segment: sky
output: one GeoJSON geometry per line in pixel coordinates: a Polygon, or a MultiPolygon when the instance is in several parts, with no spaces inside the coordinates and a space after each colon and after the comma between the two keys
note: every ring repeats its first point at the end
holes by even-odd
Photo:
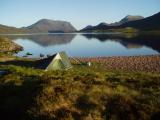
{"type": "Polygon", "coordinates": [[[86,26],[89,25],[96,25],[100,23],[101,22],[105,22],[110,23],[118,21],[127,15],[141,15],[145,17],[147,17],[156,13],[160,12],[160,0],[0,0],[0,24],[11,26],[18,27],[28,26],[34,23],[43,18],[57,20],[61,20],[70,22],[77,29],[81,29],[86,26]]]}

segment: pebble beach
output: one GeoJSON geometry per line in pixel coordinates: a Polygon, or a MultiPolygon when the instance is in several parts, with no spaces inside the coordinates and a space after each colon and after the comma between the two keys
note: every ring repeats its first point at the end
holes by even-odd
{"type": "MultiPolygon", "coordinates": [[[[103,65],[106,69],[111,70],[118,70],[131,71],[135,71],[135,72],[137,71],[152,72],[160,73],[160,55],[148,55],[146,56],[126,56],[104,57],[97,57],[81,58],[75,58],[79,60],[79,61],[86,62],[95,62],[103,65]]],[[[73,60],[70,61],[74,62],[73,60]]]]}

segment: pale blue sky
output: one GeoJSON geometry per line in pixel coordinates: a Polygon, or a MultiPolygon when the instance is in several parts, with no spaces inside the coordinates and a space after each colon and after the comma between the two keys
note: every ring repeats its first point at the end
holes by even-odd
{"type": "Polygon", "coordinates": [[[118,21],[127,15],[141,15],[145,17],[152,15],[158,12],[160,12],[160,0],[0,0],[0,24],[1,24],[18,27],[28,26],[32,24],[40,19],[44,18],[58,20],[63,20],[71,22],[77,29],[81,29],[87,25],[95,25],[101,22],[105,22],[109,23],[113,22],[118,21]]]}

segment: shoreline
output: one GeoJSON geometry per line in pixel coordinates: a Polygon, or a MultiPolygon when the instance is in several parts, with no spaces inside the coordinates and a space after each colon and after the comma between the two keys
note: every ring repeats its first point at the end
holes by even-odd
{"type": "MultiPolygon", "coordinates": [[[[91,66],[95,64],[99,64],[97,65],[104,70],[119,71],[136,72],[145,72],[156,73],[160,73],[160,55],[141,55],[139,56],[113,56],[107,57],[109,56],[103,57],[69,57],[71,64],[76,65],[77,65],[82,62],[83,63],[91,62],[91,66]],[[77,61],[73,60],[76,59],[77,61]]],[[[3,56],[1,57],[0,58],[0,64],[3,65],[3,64],[5,65],[9,63],[11,63],[14,65],[18,65],[19,67],[19,63],[23,62],[24,63],[20,66],[25,66],[25,61],[27,65],[29,60],[32,64],[31,66],[32,66],[34,62],[35,64],[37,60],[44,59],[42,58],[27,58],[10,56],[3,56]],[[15,63],[17,64],[14,64],[15,63]]]]}
{"type": "MultiPolygon", "coordinates": [[[[86,58],[78,57],[73,57],[83,62],[86,62],[97,63],[104,66],[105,69],[110,70],[119,70],[135,72],[137,71],[148,72],[158,72],[159,74],[160,70],[160,55],[143,55],[139,56],[120,56],[104,57],[84,57],[86,58]]],[[[72,63],[75,63],[75,61],[70,58],[72,63]]]]}

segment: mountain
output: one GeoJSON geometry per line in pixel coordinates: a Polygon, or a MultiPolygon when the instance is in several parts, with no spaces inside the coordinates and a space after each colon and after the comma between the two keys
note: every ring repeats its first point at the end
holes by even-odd
{"type": "Polygon", "coordinates": [[[159,23],[160,19],[160,12],[156,14],[146,18],[140,20],[132,21],[125,23],[119,26],[120,28],[131,27],[141,30],[156,30],[154,29],[159,30],[160,30],[160,21],[159,23]]]}
{"type": "Polygon", "coordinates": [[[26,27],[28,29],[33,32],[41,32],[45,33],[50,32],[75,32],[76,30],[69,22],[63,21],[58,21],[46,19],[42,19],[35,23],[30,26],[26,27]]]}
{"type": "Polygon", "coordinates": [[[85,31],[95,29],[104,29],[108,28],[109,29],[113,27],[119,26],[123,24],[128,22],[133,21],[144,19],[144,17],[140,16],[127,15],[127,16],[122,19],[118,22],[113,23],[109,24],[108,24],[104,22],[101,23],[95,26],[92,26],[90,25],[82,29],[81,31],[85,31]]]}
{"type": "Polygon", "coordinates": [[[81,31],[86,31],[98,29],[107,29],[105,28],[111,29],[113,27],[119,26],[123,24],[128,22],[133,21],[144,19],[144,17],[140,16],[127,15],[127,16],[122,19],[118,22],[113,23],[109,24],[108,24],[104,22],[101,23],[95,26],[92,26],[90,25],[82,29],[81,31]]]}
{"type": "Polygon", "coordinates": [[[4,25],[0,25],[0,33],[5,33],[9,34],[18,33],[42,33],[63,32],[63,33],[66,32],[75,32],[76,30],[71,24],[71,23],[64,21],[58,21],[46,19],[42,19],[37,22],[27,27],[19,28],[6,26],[4,25]]]}
{"type": "Polygon", "coordinates": [[[139,20],[144,19],[144,17],[140,16],[136,16],[128,15],[121,20],[118,22],[122,24],[127,22],[139,20]]]}
{"type": "Polygon", "coordinates": [[[92,29],[96,28],[94,27],[100,28],[104,28],[102,27],[106,28],[105,27],[110,25],[104,22],[103,22],[101,23],[96,26],[89,25],[81,30],[82,31],[86,31],[92,29]]]}
{"type": "Polygon", "coordinates": [[[90,25],[86,26],[86,27],[81,30],[84,31],[88,29],[92,29],[93,26],[91,25],[90,25]]]}
{"type": "MultiPolygon", "coordinates": [[[[84,30],[88,32],[93,31],[95,31],[100,30],[98,31],[105,30],[116,29],[120,29],[129,27],[134,28],[140,30],[160,30],[160,12],[156,14],[149,17],[145,18],[141,16],[133,16],[129,15],[122,19],[118,22],[113,23],[109,24],[100,24],[96,26],[94,26],[91,28],[86,29],[84,30]]],[[[83,29],[81,31],[85,32],[83,30],[83,29]]]]}

